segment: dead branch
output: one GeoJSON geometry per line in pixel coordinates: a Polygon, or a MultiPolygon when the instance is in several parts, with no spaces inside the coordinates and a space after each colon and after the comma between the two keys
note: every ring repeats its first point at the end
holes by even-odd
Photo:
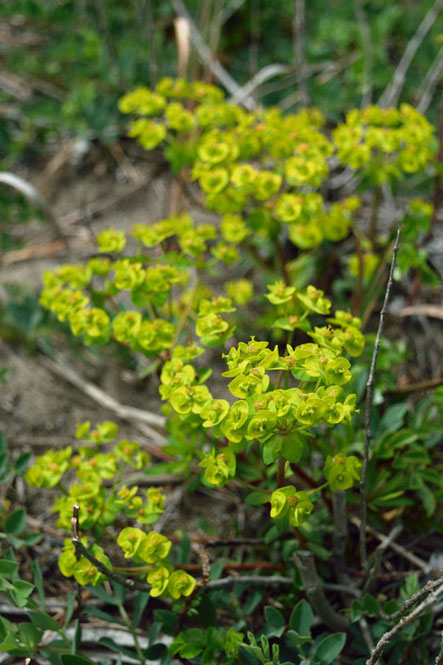
{"type": "Polygon", "coordinates": [[[397,625],[383,635],[378,642],[371,654],[369,659],[366,661],[366,665],[376,665],[378,659],[396,635],[413,622],[431,605],[436,601],[441,593],[443,593],[443,584],[440,578],[440,586],[430,593],[427,598],[408,615],[402,617],[397,625]]]}
{"type": "MultiPolygon", "coordinates": [[[[422,559],[411,553],[407,549],[395,542],[390,542],[389,546],[395,552],[400,555],[422,571],[429,572],[429,565],[422,559]]],[[[368,524],[366,527],[366,532],[370,534],[380,541],[384,541],[387,537],[379,532],[368,524]]],[[[361,521],[357,516],[353,516],[350,521],[361,530],[361,521]]],[[[410,571],[405,574],[410,574],[410,571]]]]}
{"type": "Polygon", "coordinates": [[[443,71],[443,45],[439,51],[436,58],[431,66],[428,70],[421,86],[418,92],[419,101],[416,108],[420,112],[425,114],[432,100],[433,94],[436,87],[441,80],[441,78],[443,71]]]}
{"type": "Polygon", "coordinates": [[[397,101],[404,83],[408,71],[414,57],[427,34],[437,18],[443,6],[443,0],[437,0],[423,19],[407,46],[394,73],[392,80],[379,99],[378,104],[381,107],[388,107],[394,105],[397,101]]]}
{"type": "Polygon", "coordinates": [[[294,560],[301,577],[304,589],[314,609],[324,624],[334,631],[346,631],[350,628],[348,622],[332,608],[323,591],[322,583],[316,570],[313,554],[307,550],[300,550],[294,553],[294,560]]]}
{"type": "Polygon", "coordinates": [[[361,103],[361,107],[363,108],[370,104],[372,100],[372,95],[371,72],[373,67],[374,57],[374,51],[371,36],[370,28],[364,8],[362,0],[354,0],[354,11],[356,16],[360,34],[363,54],[363,89],[361,103]]]}
{"type": "Polygon", "coordinates": [[[242,583],[250,585],[270,585],[274,584],[293,585],[295,581],[291,578],[282,576],[246,576],[230,576],[216,580],[209,581],[204,588],[211,589],[218,588],[229,585],[242,583]]]}
{"type": "MultiPolygon", "coordinates": [[[[218,79],[231,95],[235,94],[239,91],[240,87],[223,66],[214,57],[190,15],[183,1],[181,0],[171,0],[174,8],[178,15],[187,19],[189,23],[191,40],[201,60],[210,70],[217,80],[218,79]]],[[[256,105],[253,99],[247,97],[242,104],[249,110],[253,110],[256,105]]]]}
{"type": "Polygon", "coordinates": [[[427,594],[432,592],[440,586],[443,582],[443,577],[437,578],[439,579],[429,581],[418,591],[405,601],[399,609],[395,612],[391,614],[387,614],[384,612],[380,612],[380,616],[385,620],[396,620],[415,605],[415,603],[424,598],[427,594]]]}
{"type": "Polygon", "coordinates": [[[309,105],[310,101],[307,88],[307,84],[305,50],[305,42],[304,38],[305,30],[305,0],[295,0],[294,5],[293,32],[293,42],[294,58],[297,75],[297,87],[301,104],[305,107],[309,105]]]}
{"type": "Polygon", "coordinates": [[[32,184],[28,181],[15,174],[8,172],[0,172],[0,184],[4,184],[11,187],[22,194],[28,201],[42,211],[47,218],[53,229],[57,237],[64,245],[68,252],[70,249],[70,243],[62,225],[56,217],[51,207],[48,202],[32,184]]]}
{"type": "Polygon", "coordinates": [[[400,233],[400,229],[398,229],[395,242],[388,281],[383,305],[380,315],[379,322],[370,369],[368,380],[366,386],[366,403],[364,433],[365,437],[364,456],[360,487],[360,506],[361,514],[360,537],[360,551],[361,565],[365,571],[367,567],[366,533],[367,513],[366,499],[367,489],[367,477],[369,462],[369,456],[370,444],[372,436],[371,434],[370,415],[372,403],[375,369],[384,327],[384,321],[393,281],[393,276],[399,244],[400,233]]]}
{"type": "Polygon", "coordinates": [[[72,529],[72,543],[74,544],[76,556],[79,558],[82,556],[95,566],[96,569],[111,580],[116,582],[129,589],[149,592],[151,587],[146,583],[140,580],[125,577],[111,570],[90,553],[86,547],[82,544],[79,536],[78,519],[80,510],[78,505],[73,505],[73,516],[71,521],[72,529]]]}
{"type": "Polygon", "coordinates": [[[230,102],[240,104],[251,95],[265,82],[274,77],[283,74],[287,74],[293,71],[292,66],[281,64],[276,63],[276,64],[267,65],[256,73],[250,80],[233,95],[230,102]]]}
{"type": "Polygon", "coordinates": [[[76,387],[98,404],[103,407],[113,412],[118,417],[131,423],[136,422],[143,425],[144,433],[147,436],[157,445],[161,447],[166,444],[166,438],[152,427],[164,429],[165,423],[164,417],[132,407],[123,405],[94,384],[85,380],[71,367],[64,361],[42,357],[41,362],[56,375],[63,378],[76,387]]]}

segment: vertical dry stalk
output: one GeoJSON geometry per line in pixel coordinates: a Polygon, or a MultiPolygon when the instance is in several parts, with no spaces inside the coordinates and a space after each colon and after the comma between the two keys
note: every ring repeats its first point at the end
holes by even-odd
{"type": "Polygon", "coordinates": [[[360,33],[363,59],[363,79],[362,92],[361,107],[364,108],[372,102],[372,92],[371,75],[374,59],[374,53],[370,28],[364,8],[362,0],[354,0],[354,9],[360,33]]]}
{"type": "Polygon", "coordinates": [[[304,48],[305,44],[304,36],[305,30],[305,0],[295,0],[294,9],[293,35],[295,62],[297,77],[297,83],[300,101],[303,106],[309,105],[310,101],[307,89],[306,65],[304,48]]]}
{"type": "Polygon", "coordinates": [[[384,321],[393,281],[393,276],[399,244],[400,233],[400,229],[398,229],[394,246],[392,259],[388,281],[383,305],[380,315],[379,323],[372,357],[369,375],[366,387],[366,402],[364,432],[365,441],[363,466],[360,484],[360,508],[361,512],[360,535],[360,553],[361,565],[365,571],[367,567],[366,532],[367,516],[367,508],[366,504],[367,486],[367,479],[369,460],[369,455],[371,436],[370,416],[372,403],[375,369],[384,327],[384,321]]]}
{"type": "Polygon", "coordinates": [[[144,0],[144,4],[146,17],[146,25],[149,50],[149,61],[150,81],[152,88],[157,84],[158,76],[158,68],[157,55],[155,43],[155,27],[151,0],[144,0]]]}
{"type": "Polygon", "coordinates": [[[333,631],[346,631],[349,627],[348,622],[340,615],[336,613],[324,594],[321,581],[316,570],[313,554],[309,551],[305,550],[298,550],[294,555],[294,560],[301,577],[304,589],[315,611],[322,621],[333,631]]]}
{"type": "Polygon", "coordinates": [[[186,78],[187,71],[190,53],[190,27],[189,20],[185,17],[181,16],[174,19],[174,27],[178,53],[177,74],[179,78],[186,78]]]}
{"type": "Polygon", "coordinates": [[[382,107],[388,107],[394,105],[397,101],[404,83],[408,71],[414,57],[424,39],[432,26],[438,17],[443,6],[443,0],[437,0],[426,14],[407,46],[398,65],[391,82],[378,101],[378,105],[382,107]]]}

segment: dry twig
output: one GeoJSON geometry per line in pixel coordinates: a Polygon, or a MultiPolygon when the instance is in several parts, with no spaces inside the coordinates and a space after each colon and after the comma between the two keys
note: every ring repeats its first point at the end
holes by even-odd
{"type": "Polygon", "coordinates": [[[325,625],[334,631],[346,631],[350,628],[348,622],[334,610],[324,594],[321,581],[316,570],[313,554],[309,551],[305,550],[300,550],[294,553],[294,558],[296,565],[301,577],[304,589],[315,611],[325,625]]]}
{"type": "Polygon", "coordinates": [[[390,271],[383,305],[380,315],[379,324],[376,337],[369,375],[366,387],[366,403],[364,433],[365,437],[364,458],[360,486],[360,502],[361,514],[360,537],[360,551],[361,565],[365,571],[367,567],[366,532],[367,516],[366,496],[367,490],[367,478],[371,437],[370,415],[372,403],[375,369],[384,327],[384,321],[393,281],[393,276],[399,244],[400,232],[399,228],[396,237],[390,271]]]}
{"type": "MultiPolygon", "coordinates": [[[[213,56],[210,49],[205,42],[201,34],[192,19],[183,1],[181,0],[172,0],[172,4],[178,15],[187,19],[189,23],[191,40],[202,62],[209,68],[212,73],[232,95],[236,94],[240,89],[240,87],[223,66],[213,56]]],[[[253,99],[247,98],[243,102],[248,110],[253,110],[256,106],[253,99]]]]}
{"type": "Polygon", "coordinates": [[[370,104],[372,100],[372,92],[371,75],[374,59],[374,51],[371,36],[370,27],[365,12],[362,0],[354,0],[354,9],[359,29],[363,54],[363,86],[361,106],[363,108],[370,104]]]}
{"type": "Polygon", "coordinates": [[[431,592],[425,600],[419,605],[407,616],[402,617],[397,625],[387,632],[382,636],[373,650],[370,657],[366,662],[366,665],[376,665],[378,659],[389,645],[395,636],[414,621],[419,618],[424,611],[437,600],[440,594],[443,593],[443,584],[440,578],[440,585],[435,590],[431,592]]]}
{"type": "Polygon", "coordinates": [[[230,576],[216,580],[209,581],[206,585],[206,588],[210,589],[223,587],[232,584],[244,583],[250,585],[256,585],[289,584],[293,585],[295,581],[291,578],[282,576],[230,576]]]}
{"type": "Polygon", "coordinates": [[[415,55],[427,34],[437,18],[443,6],[443,0],[437,0],[423,19],[412,38],[409,42],[396,69],[392,80],[378,101],[379,107],[388,107],[394,105],[397,101],[406,77],[407,72],[415,55]]]}
{"type": "Polygon", "coordinates": [[[149,592],[151,587],[146,583],[140,580],[125,577],[111,570],[90,553],[86,547],[81,543],[78,524],[79,512],[80,509],[78,505],[73,505],[73,516],[71,521],[72,529],[72,543],[74,544],[76,555],[78,558],[82,556],[95,566],[97,570],[103,574],[111,580],[116,582],[127,588],[134,590],[135,589],[142,591],[149,592]]]}
{"type": "Polygon", "coordinates": [[[385,620],[393,621],[399,618],[415,605],[415,603],[420,600],[443,584],[443,577],[437,578],[439,579],[429,581],[418,591],[405,601],[397,611],[391,614],[387,614],[384,612],[380,612],[380,616],[385,620]]]}
{"type": "MultiPolygon", "coordinates": [[[[411,553],[407,549],[395,542],[390,542],[389,547],[398,554],[423,571],[429,571],[429,565],[422,559],[411,553]]],[[[370,526],[366,526],[366,532],[371,534],[381,542],[385,540],[386,536],[378,532],[377,530],[370,526]]],[[[361,521],[357,516],[353,516],[350,521],[357,526],[361,531],[361,521]]],[[[410,571],[405,574],[409,575],[410,571]]]]}
{"type": "Polygon", "coordinates": [[[69,252],[70,246],[69,239],[59,221],[56,217],[51,207],[48,202],[32,184],[28,181],[15,174],[7,172],[0,172],[0,184],[4,184],[11,187],[22,194],[25,198],[43,212],[53,228],[56,235],[69,252]]]}
{"type": "Polygon", "coordinates": [[[297,85],[300,102],[304,107],[309,105],[310,101],[307,86],[305,51],[304,35],[305,33],[305,0],[295,0],[294,5],[293,32],[293,39],[294,57],[297,75],[297,85]]]}
{"type": "Polygon", "coordinates": [[[432,98],[435,88],[441,80],[441,78],[443,71],[443,45],[439,51],[436,58],[431,66],[428,70],[421,86],[418,92],[419,100],[416,108],[420,112],[425,114],[432,100],[432,98]]]}
{"type": "Polygon", "coordinates": [[[152,439],[155,444],[161,447],[166,444],[166,439],[164,435],[153,429],[153,426],[163,430],[165,422],[164,417],[132,407],[123,405],[92,383],[85,380],[72,368],[67,363],[47,358],[42,358],[42,362],[54,373],[68,381],[79,389],[99,405],[115,413],[118,417],[131,423],[143,424],[143,430],[145,435],[152,439]]]}

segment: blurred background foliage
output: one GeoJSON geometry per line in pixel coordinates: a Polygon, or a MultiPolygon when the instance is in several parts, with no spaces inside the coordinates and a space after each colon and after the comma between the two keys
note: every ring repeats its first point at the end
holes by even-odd
{"type": "MultiPolygon", "coordinates": [[[[177,75],[177,52],[173,22],[182,3],[171,0],[6,0],[0,2],[0,155],[8,169],[21,158],[28,159],[63,136],[72,135],[111,144],[125,132],[117,107],[117,98],[138,84],[152,85],[158,77],[177,75]]],[[[254,93],[257,101],[267,105],[275,104],[292,111],[300,107],[306,100],[323,111],[328,121],[337,122],[349,108],[361,106],[362,100],[377,102],[391,80],[401,58],[422,20],[435,4],[434,0],[308,0],[186,0],[185,6],[212,53],[239,85],[243,85],[264,68],[272,64],[285,65],[280,74],[265,81],[254,93]],[[297,57],[297,37],[303,34],[302,54],[297,57]],[[300,69],[298,57],[302,57],[303,73],[300,69]]],[[[417,105],[430,72],[435,71],[441,56],[442,32],[435,20],[408,68],[399,99],[417,105]]],[[[210,73],[192,53],[188,71],[189,77],[210,80],[210,73]]],[[[426,113],[434,123],[438,115],[438,101],[435,94],[426,113]]]]}

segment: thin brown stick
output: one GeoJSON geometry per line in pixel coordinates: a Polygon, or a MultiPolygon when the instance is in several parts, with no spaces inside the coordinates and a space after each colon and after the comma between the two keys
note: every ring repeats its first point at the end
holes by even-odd
{"type": "Polygon", "coordinates": [[[142,591],[149,592],[151,587],[146,583],[136,579],[131,579],[114,572],[93,556],[81,542],[79,535],[78,519],[80,509],[78,505],[73,505],[73,516],[71,520],[72,534],[72,542],[74,545],[77,558],[78,557],[83,556],[98,569],[97,570],[110,579],[130,589],[136,589],[142,591]]]}
{"type": "Polygon", "coordinates": [[[439,377],[441,378],[432,379],[419,382],[396,387],[393,391],[387,391],[391,394],[400,395],[408,394],[416,392],[422,392],[435,389],[443,384],[443,377],[439,377]]]}
{"type": "MultiPolygon", "coordinates": [[[[238,84],[221,64],[214,57],[194,22],[191,17],[183,0],[171,0],[177,15],[186,18],[189,22],[191,40],[201,60],[210,70],[216,79],[218,79],[229,92],[232,95],[238,92],[240,88],[238,84]]],[[[249,97],[243,101],[243,105],[250,110],[254,109],[256,105],[253,99],[249,97]]]]}
{"type": "Polygon", "coordinates": [[[428,70],[416,97],[419,97],[419,101],[417,105],[417,110],[421,113],[425,114],[431,102],[435,88],[441,80],[441,76],[443,72],[443,46],[441,46],[436,58],[431,66],[428,70]]]}
{"type": "MultiPolygon", "coordinates": [[[[422,571],[423,572],[430,572],[429,565],[422,559],[411,553],[407,549],[395,542],[391,542],[389,545],[391,549],[400,555],[422,571]]],[[[366,532],[370,534],[380,541],[383,542],[387,537],[379,532],[371,526],[366,526],[366,532]]],[[[361,521],[357,516],[353,516],[350,521],[360,529],[361,529],[361,521]]],[[[410,571],[405,573],[403,571],[400,575],[411,575],[410,571]]],[[[379,578],[382,579],[383,574],[379,574],[379,578]]],[[[398,571],[396,575],[400,574],[398,571]]],[[[391,578],[393,576],[389,574],[391,578]]]]}
{"type": "Polygon", "coordinates": [[[367,568],[366,528],[367,520],[367,478],[369,462],[369,454],[371,438],[371,434],[370,415],[372,403],[375,369],[384,327],[384,321],[393,281],[393,276],[399,244],[400,233],[400,229],[398,229],[395,242],[389,276],[383,306],[381,311],[368,380],[366,386],[366,404],[364,430],[365,440],[363,465],[360,486],[360,508],[361,514],[360,537],[360,551],[361,565],[365,571],[367,568]]]}
{"type": "Polygon", "coordinates": [[[428,597],[407,616],[403,616],[397,625],[387,632],[382,636],[372,652],[370,658],[366,661],[366,665],[376,665],[378,659],[396,635],[418,618],[426,609],[436,601],[441,593],[443,593],[443,584],[439,584],[441,585],[434,591],[430,593],[428,597]]]}
{"type": "Polygon", "coordinates": [[[399,618],[406,612],[413,607],[414,604],[420,600],[425,597],[428,593],[432,592],[440,586],[443,582],[443,576],[435,580],[431,580],[426,583],[422,588],[405,601],[397,611],[391,614],[387,614],[384,612],[380,612],[380,616],[385,620],[395,620],[399,618]]]}
{"type": "Polygon", "coordinates": [[[293,585],[295,581],[291,578],[282,576],[246,576],[230,576],[210,581],[206,586],[206,588],[210,589],[242,583],[250,585],[265,585],[274,584],[293,585]]]}
{"type": "Polygon", "coordinates": [[[300,550],[294,553],[294,560],[301,577],[304,589],[314,609],[324,624],[334,631],[346,631],[350,628],[348,622],[340,615],[335,612],[324,594],[321,581],[316,570],[314,559],[312,552],[305,550],[300,550]]]}
{"type": "Polygon", "coordinates": [[[123,405],[94,384],[85,380],[71,367],[65,362],[61,360],[55,360],[48,358],[42,358],[42,363],[54,373],[63,378],[76,387],[101,406],[114,412],[118,417],[131,422],[135,421],[143,424],[147,428],[146,433],[157,444],[161,446],[166,443],[166,438],[152,427],[164,428],[165,421],[163,417],[153,413],[145,411],[132,407],[123,405]]]}
{"type": "Polygon", "coordinates": [[[380,569],[383,555],[386,550],[402,531],[402,525],[396,525],[391,531],[387,537],[382,540],[368,560],[368,575],[362,593],[369,593],[378,576],[380,569]]]}
{"type": "Polygon", "coordinates": [[[305,0],[295,0],[294,7],[293,32],[294,57],[297,75],[297,85],[300,99],[302,106],[308,106],[310,102],[307,87],[306,65],[304,36],[305,32],[305,0]]]}

